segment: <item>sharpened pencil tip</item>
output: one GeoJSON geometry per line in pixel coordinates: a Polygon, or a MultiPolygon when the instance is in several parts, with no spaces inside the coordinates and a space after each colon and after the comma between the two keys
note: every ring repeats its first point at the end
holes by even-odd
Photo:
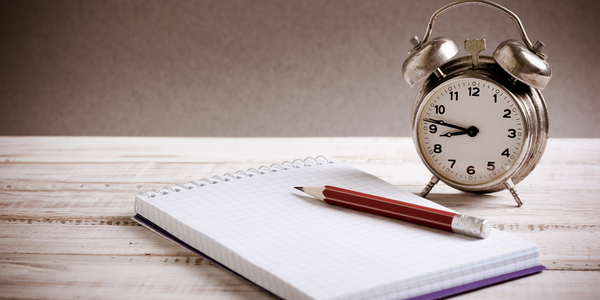
{"type": "Polygon", "coordinates": [[[293,187],[298,190],[303,191],[303,187],[293,187]]]}

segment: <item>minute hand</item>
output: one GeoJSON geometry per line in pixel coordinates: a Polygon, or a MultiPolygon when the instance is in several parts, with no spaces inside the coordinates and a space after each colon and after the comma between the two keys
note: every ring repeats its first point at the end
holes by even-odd
{"type": "Polygon", "coordinates": [[[447,123],[442,120],[437,120],[429,118],[425,118],[424,121],[433,123],[444,126],[457,129],[464,131],[468,131],[468,129],[455,125],[447,123]]]}

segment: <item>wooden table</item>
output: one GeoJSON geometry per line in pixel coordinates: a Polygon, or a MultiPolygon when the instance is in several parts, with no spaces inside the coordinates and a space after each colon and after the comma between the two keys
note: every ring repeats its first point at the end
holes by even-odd
{"type": "MultiPolygon", "coordinates": [[[[171,184],[292,159],[323,154],[373,174],[415,193],[420,192],[431,176],[419,159],[409,138],[154,138],[120,137],[0,137],[0,298],[48,298],[52,299],[95,298],[109,299],[152,298],[267,299],[269,295],[231,275],[192,253],[160,237],[132,221],[134,194],[171,184]]],[[[508,191],[485,195],[464,194],[441,184],[435,187],[428,198],[458,211],[492,220],[494,227],[539,244],[542,262],[549,269],[542,273],[462,295],[456,298],[493,299],[579,299],[600,298],[600,139],[550,139],[545,155],[536,170],[516,187],[525,204],[518,209],[508,191]]]]}

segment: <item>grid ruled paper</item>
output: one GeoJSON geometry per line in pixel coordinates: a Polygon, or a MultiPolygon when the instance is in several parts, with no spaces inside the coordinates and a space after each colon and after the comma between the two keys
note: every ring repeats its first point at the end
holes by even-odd
{"type": "Polygon", "coordinates": [[[136,212],[195,248],[236,272],[285,299],[393,299],[413,297],[540,265],[538,246],[494,229],[487,239],[477,239],[384,217],[326,204],[293,188],[297,186],[331,185],[440,209],[450,210],[406,191],[369,174],[338,162],[326,165],[318,165],[287,170],[200,187],[150,198],[138,195],[136,199],[136,212]]]}

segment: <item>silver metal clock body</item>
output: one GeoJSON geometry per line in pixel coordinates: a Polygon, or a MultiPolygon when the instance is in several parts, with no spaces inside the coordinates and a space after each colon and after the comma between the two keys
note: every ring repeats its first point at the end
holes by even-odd
{"type": "MultiPolygon", "coordinates": [[[[546,146],[548,135],[548,120],[546,104],[540,91],[517,80],[500,67],[491,56],[479,56],[479,64],[474,67],[472,57],[461,57],[450,61],[441,66],[439,72],[432,74],[427,78],[416,97],[412,111],[412,134],[416,149],[424,163],[435,177],[427,188],[431,189],[438,179],[452,187],[463,191],[481,193],[496,192],[506,188],[510,189],[518,204],[522,205],[513,187],[531,173],[541,158],[546,146]],[[454,82],[465,81],[465,79],[486,83],[490,86],[497,87],[508,97],[507,103],[514,104],[514,116],[520,116],[522,120],[517,129],[508,128],[508,137],[514,137],[519,133],[519,138],[517,146],[508,153],[502,166],[495,164],[494,158],[489,159],[487,170],[477,165],[467,165],[465,174],[465,164],[460,167],[465,178],[458,178],[457,174],[451,173],[450,164],[454,167],[459,166],[455,159],[442,162],[434,162],[435,151],[441,150],[444,143],[440,141],[439,148],[433,149],[431,145],[426,145],[428,136],[443,141],[452,139],[469,141],[468,148],[463,148],[455,142],[452,147],[446,145],[444,150],[462,155],[460,151],[468,151],[476,156],[489,154],[480,152],[489,152],[490,157],[498,156],[504,149],[490,151],[484,136],[490,141],[489,132],[485,132],[485,124],[461,124],[462,130],[454,129],[443,123],[443,117],[427,116],[426,113],[433,112],[434,103],[430,101],[435,94],[439,95],[440,89],[454,82]],[[480,179],[468,180],[470,175],[480,175],[480,179]],[[433,124],[437,131],[427,129],[433,124]],[[466,126],[473,130],[467,133],[466,126]],[[455,133],[463,136],[451,136],[455,133]],[[437,135],[438,128],[441,138],[437,135]],[[491,169],[499,172],[488,171],[491,169]],[[487,175],[481,177],[482,173],[487,175]]],[[[457,120],[455,111],[453,122],[461,123],[463,120],[457,120]]],[[[490,117],[488,123],[501,121],[490,117]]],[[[464,114],[478,114],[474,111],[465,111],[464,114]]],[[[464,115],[465,120],[473,119],[471,115],[464,115]]],[[[507,138],[498,135],[495,139],[507,138]]],[[[423,197],[429,192],[426,187],[423,197]]]]}
{"type": "Polygon", "coordinates": [[[548,119],[546,105],[541,93],[551,78],[551,69],[542,50],[545,44],[539,40],[532,44],[518,16],[503,6],[487,0],[459,0],[442,7],[432,14],[423,38],[413,37],[410,41],[413,47],[403,65],[402,72],[406,82],[412,87],[421,81],[427,79],[416,97],[412,112],[412,133],[416,148],[424,163],[434,175],[421,194],[424,198],[440,179],[451,187],[468,192],[485,193],[508,189],[519,206],[523,204],[513,186],[522,180],[533,170],[540,160],[545,149],[548,136],[548,119]],[[480,56],[481,51],[486,49],[486,39],[466,39],[464,45],[465,50],[471,52],[471,56],[452,59],[458,52],[458,48],[450,39],[442,37],[430,38],[436,18],[444,12],[464,5],[481,5],[501,12],[513,20],[523,41],[507,40],[498,45],[492,56],[480,56]],[[486,99],[480,102],[476,99],[486,99]]]}

